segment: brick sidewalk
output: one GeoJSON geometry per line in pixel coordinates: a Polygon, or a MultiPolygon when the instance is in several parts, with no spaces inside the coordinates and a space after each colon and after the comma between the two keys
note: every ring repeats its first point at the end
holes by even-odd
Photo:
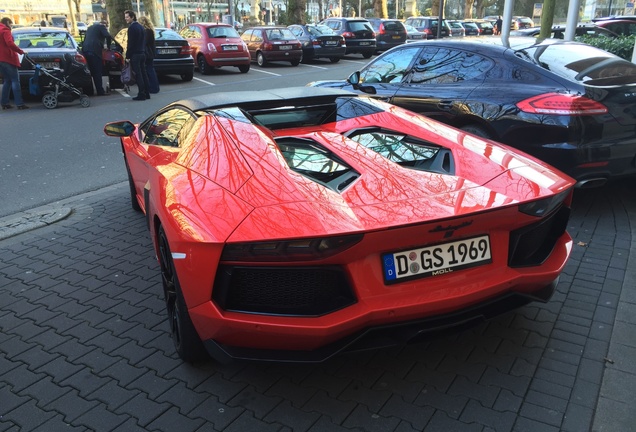
{"type": "Polygon", "coordinates": [[[175,354],[169,337],[158,269],[142,215],[130,210],[127,183],[63,202],[74,211],[63,221],[0,242],[0,431],[312,431],[540,431],[635,430],[634,416],[627,411],[635,405],[636,295],[634,284],[635,253],[636,211],[633,182],[624,182],[601,189],[577,191],[569,230],[575,241],[573,252],[553,300],[546,304],[533,304],[472,329],[402,348],[343,355],[319,365],[300,365],[236,362],[226,366],[211,362],[194,367],[182,363],[175,354]]]}

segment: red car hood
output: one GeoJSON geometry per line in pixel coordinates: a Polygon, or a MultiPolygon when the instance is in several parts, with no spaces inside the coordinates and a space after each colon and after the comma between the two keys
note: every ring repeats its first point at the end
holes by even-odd
{"type": "MultiPolygon", "coordinates": [[[[457,163],[456,175],[433,173],[405,168],[388,160],[335,132],[308,132],[303,135],[331,149],[360,173],[360,177],[339,193],[291,170],[284,161],[272,136],[250,124],[206,117],[205,124],[200,128],[196,138],[199,148],[181,159],[195,171],[219,184],[253,208],[227,240],[242,241],[327,235],[379,229],[459,216],[551,195],[573,185],[573,181],[554,170],[519,153],[514,153],[491,142],[460,133],[463,137],[460,143],[457,130],[435,124],[435,133],[427,131],[433,141],[452,149],[457,163]],[[194,155],[206,152],[224,153],[224,158],[211,157],[211,160],[234,160],[232,167],[221,167],[209,162],[198,165],[194,155]],[[211,126],[217,121],[223,122],[228,135],[211,126]],[[440,138],[440,126],[447,136],[440,138]]],[[[399,131],[400,125],[393,122],[391,129],[399,131]]]]}

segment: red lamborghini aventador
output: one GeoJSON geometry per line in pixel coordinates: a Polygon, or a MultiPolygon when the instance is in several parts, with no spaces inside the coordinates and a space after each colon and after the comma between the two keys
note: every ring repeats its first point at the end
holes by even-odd
{"type": "Polygon", "coordinates": [[[160,266],[171,332],[177,351],[185,361],[194,361],[208,354],[219,360],[235,358],[302,361],[322,361],[341,351],[363,349],[410,341],[431,330],[484,319],[534,300],[546,301],[551,297],[573,244],[566,230],[574,181],[546,164],[517,151],[388,104],[340,90],[305,87],[256,92],[217,93],[171,103],[137,126],[126,120],[105,125],[106,135],[120,137],[129,178],[132,207],[145,213],[160,266]]]}

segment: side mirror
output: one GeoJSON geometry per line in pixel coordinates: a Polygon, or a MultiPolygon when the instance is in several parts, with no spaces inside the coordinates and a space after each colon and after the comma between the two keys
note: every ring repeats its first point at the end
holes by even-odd
{"type": "Polygon", "coordinates": [[[131,136],[135,129],[134,124],[127,120],[123,121],[113,122],[106,124],[104,128],[104,132],[107,136],[116,137],[126,137],[131,136]]]}
{"type": "Polygon", "coordinates": [[[361,72],[357,71],[353,73],[348,77],[347,82],[355,88],[353,89],[358,89],[358,87],[360,80],[360,73],[361,72]]]}
{"type": "Polygon", "coordinates": [[[377,92],[375,87],[371,85],[366,85],[360,84],[360,72],[356,71],[349,76],[347,80],[348,84],[352,85],[353,89],[361,91],[368,94],[376,94],[377,92]]]}

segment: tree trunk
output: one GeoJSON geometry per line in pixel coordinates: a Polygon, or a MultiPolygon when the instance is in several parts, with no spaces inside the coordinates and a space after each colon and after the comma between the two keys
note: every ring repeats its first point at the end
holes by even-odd
{"type": "Polygon", "coordinates": [[[464,13],[464,18],[467,19],[473,18],[472,12],[475,0],[466,0],[465,8],[464,13]]]}
{"type": "Polygon", "coordinates": [[[149,1],[147,0],[143,2],[145,11],[144,15],[146,15],[155,26],[159,26],[158,23],[159,16],[157,11],[156,2],[154,1],[149,1]]]}
{"type": "Polygon", "coordinates": [[[545,0],[543,4],[541,15],[541,26],[540,31],[539,38],[549,38],[551,35],[551,30],[553,23],[555,7],[555,0],[545,0]]]}
{"type": "Polygon", "coordinates": [[[433,0],[431,6],[431,16],[439,16],[440,2],[440,0],[433,0]]]}
{"type": "Polygon", "coordinates": [[[109,16],[109,32],[114,36],[122,29],[128,27],[124,19],[124,12],[127,10],[133,10],[131,0],[105,0],[106,8],[108,12],[109,16]]]}

